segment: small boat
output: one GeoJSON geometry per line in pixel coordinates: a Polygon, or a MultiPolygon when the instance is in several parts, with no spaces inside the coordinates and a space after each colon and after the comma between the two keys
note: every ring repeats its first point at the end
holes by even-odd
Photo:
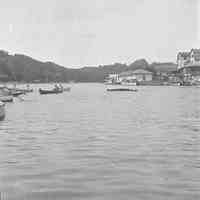
{"type": "Polygon", "coordinates": [[[15,97],[17,97],[17,96],[25,94],[23,91],[17,91],[11,90],[10,92],[10,96],[11,95],[15,97]]]}
{"type": "Polygon", "coordinates": [[[56,94],[64,92],[62,91],[64,90],[59,90],[61,89],[57,90],[56,89],[50,90],[45,90],[40,88],[39,91],[39,93],[43,95],[44,94],[56,94]]]}
{"type": "Polygon", "coordinates": [[[121,85],[126,86],[137,86],[137,82],[122,82],[121,85]]]}
{"type": "Polygon", "coordinates": [[[9,95],[3,95],[5,96],[1,95],[0,97],[0,101],[5,103],[8,102],[13,102],[13,96],[9,95]]]}
{"type": "Polygon", "coordinates": [[[3,120],[5,117],[5,104],[4,103],[0,101],[0,120],[3,120]]]}
{"type": "Polygon", "coordinates": [[[33,92],[33,89],[21,89],[18,88],[14,89],[10,89],[16,92],[22,92],[24,94],[33,92]]]}
{"type": "Polygon", "coordinates": [[[108,89],[106,90],[112,92],[117,91],[127,91],[136,92],[139,90],[135,89],[123,88],[111,88],[113,89],[108,89]]]}

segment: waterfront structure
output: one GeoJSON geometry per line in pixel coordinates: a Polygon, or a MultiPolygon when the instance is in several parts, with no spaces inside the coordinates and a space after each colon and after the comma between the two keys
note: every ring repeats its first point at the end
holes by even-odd
{"type": "Polygon", "coordinates": [[[118,74],[109,74],[107,78],[105,79],[105,83],[108,84],[120,84],[119,78],[118,74]]]}
{"type": "Polygon", "coordinates": [[[177,64],[169,62],[164,62],[166,63],[152,63],[152,68],[155,70],[155,74],[154,79],[157,80],[164,81],[168,81],[170,77],[174,77],[177,71],[177,64]]]}

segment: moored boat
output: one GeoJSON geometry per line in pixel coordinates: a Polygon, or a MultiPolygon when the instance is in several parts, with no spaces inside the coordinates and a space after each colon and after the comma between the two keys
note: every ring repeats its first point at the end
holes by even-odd
{"type": "Polygon", "coordinates": [[[4,103],[0,101],[0,120],[3,120],[5,117],[5,104],[4,103]]]}
{"type": "Polygon", "coordinates": [[[5,103],[8,102],[13,102],[13,96],[9,95],[4,95],[6,96],[1,95],[0,97],[0,101],[5,103]]]}
{"type": "Polygon", "coordinates": [[[16,92],[21,92],[25,94],[25,93],[29,93],[33,92],[33,89],[21,89],[17,88],[13,90],[16,92]]]}
{"type": "Polygon", "coordinates": [[[128,86],[136,86],[137,84],[137,82],[123,82],[122,80],[121,85],[128,86]]]}
{"type": "Polygon", "coordinates": [[[106,90],[112,92],[117,91],[127,91],[136,92],[139,90],[135,89],[123,88],[110,88],[112,89],[108,89],[106,90]]]}
{"type": "Polygon", "coordinates": [[[51,90],[45,90],[40,88],[39,91],[40,94],[56,94],[64,92],[63,91],[63,90],[58,89],[60,90],[55,89],[51,90]]]}

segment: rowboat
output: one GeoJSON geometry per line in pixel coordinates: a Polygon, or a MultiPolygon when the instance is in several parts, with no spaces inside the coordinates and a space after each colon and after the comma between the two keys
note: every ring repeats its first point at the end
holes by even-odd
{"type": "Polygon", "coordinates": [[[3,88],[7,89],[7,92],[8,90],[10,95],[17,96],[28,93],[33,92],[33,88],[32,90],[28,85],[27,88],[23,89],[19,88],[16,87],[16,84],[13,88],[5,87],[3,88]]]}
{"type": "Polygon", "coordinates": [[[9,95],[1,95],[0,98],[1,103],[2,102],[6,102],[4,103],[9,102],[13,102],[13,96],[9,95]]]}
{"type": "Polygon", "coordinates": [[[40,88],[39,91],[39,92],[41,95],[46,94],[56,94],[64,92],[62,91],[64,90],[59,90],[61,89],[57,90],[56,89],[50,90],[45,90],[40,88]]]}
{"type": "Polygon", "coordinates": [[[33,92],[33,89],[21,89],[18,88],[14,89],[9,89],[12,90],[16,92],[22,92],[24,94],[33,92]]]}
{"type": "Polygon", "coordinates": [[[121,91],[127,91],[136,92],[139,90],[135,89],[123,88],[114,88],[110,89],[108,89],[106,90],[110,92],[121,91]]]}
{"type": "Polygon", "coordinates": [[[5,104],[4,103],[0,101],[0,120],[3,120],[5,117],[5,104]]]}

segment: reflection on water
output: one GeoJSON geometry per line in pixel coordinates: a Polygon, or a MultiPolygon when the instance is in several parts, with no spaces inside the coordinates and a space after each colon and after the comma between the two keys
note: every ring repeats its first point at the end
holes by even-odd
{"type": "Polygon", "coordinates": [[[200,122],[200,89],[193,87],[139,87],[138,93],[112,93],[106,92],[106,86],[99,84],[75,84],[70,92],[57,95],[49,95],[41,96],[35,92],[24,97],[25,101],[16,100],[12,103],[6,105],[7,113],[6,120],[0,123],[0,132],[1,136],[0,145],[0,188],[3,199],[18,199],[23,200],[42,199],[93,199],[97,200],[102,199],[175,199],[200,199],[200,122]]]}

